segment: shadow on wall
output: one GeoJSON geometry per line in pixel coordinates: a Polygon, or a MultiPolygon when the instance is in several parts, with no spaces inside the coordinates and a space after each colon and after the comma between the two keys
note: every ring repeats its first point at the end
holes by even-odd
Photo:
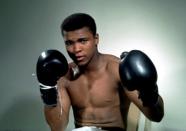
{"type": "Polygon", "coordinates": [[[9,105],[0,117],[0,131],[40,131],[46,130],[44,131],[49,131],[49,129],[45,121],[44,115],[42,111],[43,108],[42,107],[41,103],[39,103],[38,98],[34,97],[36,98],[26,96],[22,96],[22,97],[17,98],[14,100],[12,100],[12,104],[9,105]]]}

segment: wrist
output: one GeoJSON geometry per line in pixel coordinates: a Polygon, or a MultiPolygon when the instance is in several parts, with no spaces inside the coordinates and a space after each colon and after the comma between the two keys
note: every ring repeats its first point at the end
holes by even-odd
{"type": "Polygon", "coordinates": [[[55,86],[51,86],[45,85],[41,83],[39,83],[39,87],[43,89],[45,89],[56,88],[57,90],[57,86],[53,85],[55,86]]]}
{"type": "Polygon", "coordinates": [[[55,107],[57,104],[57,99],[58,95],[57,88],[56,86],[47,86],[40,83],[39,85],[40,87],[41,99],[42,97],[43,103],[46,105],[44,106],[51,107],[55,107]]]}
{"type": "Polygon", "coordinates": [[[157,104],[158,102],[159,94],[158,93],[158,89],[154,90],[150,91],[152,90],[149,91],[140,91],[139,95],[139,99],[141,99],[143,103],[143,106],[153,106],[157,104]]]}

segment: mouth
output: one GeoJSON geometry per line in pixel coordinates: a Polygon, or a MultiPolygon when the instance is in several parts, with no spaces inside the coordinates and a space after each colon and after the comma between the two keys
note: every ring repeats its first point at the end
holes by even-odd
{"type": "Polygon", "coordinates": [[[83,56],[76,56],[76,60],[79,61],[83,61],[85,57],[83,56]]]}
{"type": "Polygon", "coordinates": [[[85,61],[86,57],[85,55],[76,54],[68,53],[69,55],[76,64],[79,64],[85,61]]]}

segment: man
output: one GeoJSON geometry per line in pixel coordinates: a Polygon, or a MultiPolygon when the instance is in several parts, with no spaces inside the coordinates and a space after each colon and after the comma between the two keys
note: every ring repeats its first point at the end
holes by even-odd
{"type": "Polygon", "coordinates": [[[130,104],[132,102],[143,112],[146,117],[152,121],[158,122],[162,119],[164,114],[163,101],[161,97],[158,93],[158,88],[156,84],[156,71],[151,62],[146,55],[139,51],[132,51],[128,53],[124,53],[121,60],[113,55],[103,54],[98,51],[99,36],[96,31],[96,25],[94,19],[87,14],[77,13],[69,16],[64,20],[61,26],[61,30],[65,43],[66,49],[73,62],[68,65],[63,55],[62,56],[58,51],[52,50],[46,51],[45,55],[41,55],[37,64],[37,75],[41,88],[40,88],[43,100],[46,105],[44,109],[46,120],[52,131],[64,131],[68,123],[70,107],[72,107],[74,115],[75,125],[77,129],[83,130],[83,127],[87,127],[91,129],[98,129],[114,131],[125,131],[127,127],[127,116],[130,104]],[[136,64],[142,62],[142,71],[136,64]],[[55,77],[54,82],[50,81],[55,77]],[[50,71],[46,73],[46,69],[50,71]],[[139,74],[139,76],[135,76],[135,74],[139,74]],[[46,66],[47,64],[53,66],[46,66]]]}

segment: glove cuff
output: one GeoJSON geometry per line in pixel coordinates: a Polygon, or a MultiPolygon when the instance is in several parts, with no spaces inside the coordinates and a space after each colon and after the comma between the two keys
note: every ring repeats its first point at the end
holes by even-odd
{"type": "Polygon", "coordinates": [[[47,106],[53,107],[57,105],[57,99],[58,95],[57,88],[56,86],[51,87],[53,86],[47,86],[40,84],[40,89],[41,97],[43,101],[43,103],[47,106]]]}
{"type": "Polygon", "coordinates": [[[143,106],[155,106],[157,104],[159,95],[157,86],[156,84],[156,88],[153,90],[148,90],[144,91],[146,90],[140,91],[139,96],[139,97],[142,101],[143,102],[143,106]]]}
{"type": "Polygon", "coordinates": [[[45,89],[56,88],[57,90],[57,85],[55,86],[48,86],[41,83],[39,83],[39,87],[43,89],[45,89]]]}

